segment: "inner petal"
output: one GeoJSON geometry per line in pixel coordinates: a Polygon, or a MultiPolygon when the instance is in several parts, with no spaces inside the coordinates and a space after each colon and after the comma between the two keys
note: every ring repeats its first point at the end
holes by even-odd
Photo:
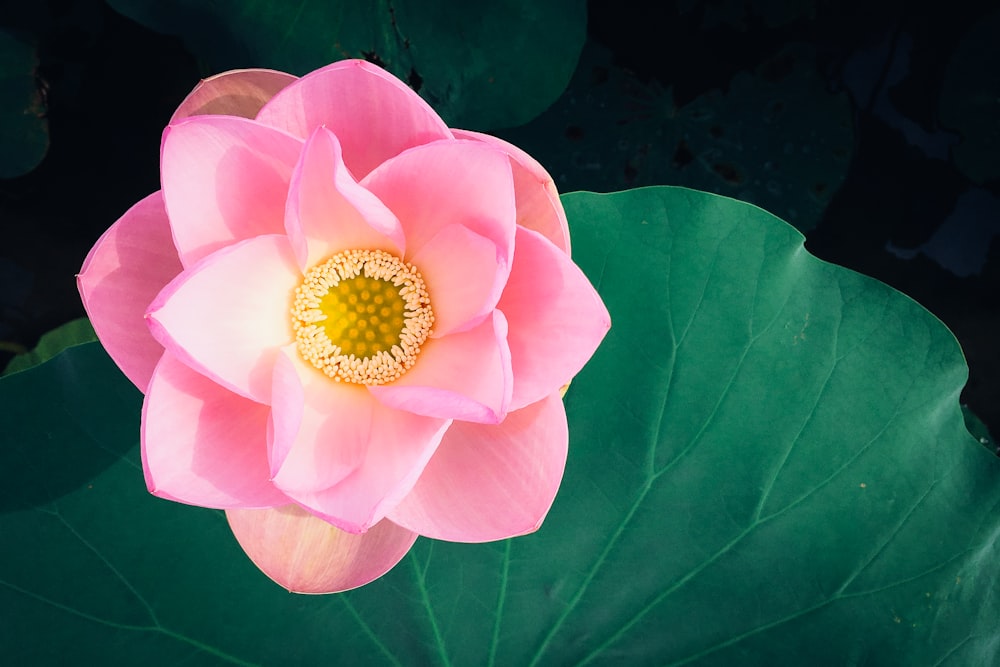
{"type": "Polygon", "coordinates": [[[434,322],[429,295],[420,273],[410,264],[383,250],[351,250],[337,254],[309,270],[300,286],[296,289],[291,313],[299,355],[334,380],[366,385],[384,384],[402,376],[415,362],[434,322]]]}

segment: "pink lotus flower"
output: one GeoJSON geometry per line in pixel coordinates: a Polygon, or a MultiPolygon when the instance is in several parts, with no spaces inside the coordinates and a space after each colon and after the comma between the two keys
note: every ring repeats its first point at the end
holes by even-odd
{"type": "Polygon", "coordinates": [[[567,451],[567,425],[559,391],[588,361],[611,324],[598,294],[569,257],[568,224],[550,176],[530,156],[497,138],[449,128],[415,93],[385,71],[363,61],[341,61],[301,78],[266,70],[232,71],[204,81],[182,103],[162,136],[160,190],[136,204],[104,234],[89,254],[77,279],[83,301],[101,341],[120,368],[145,395],[142,417],[142,457],[147,487],[157,497],[224,510],[240,545],[264,572],[291,591],[330,592],[361,586],[384,574],[404,556],[418,535],[464,542],[492,541],[538,529],[559,487],[567,451]]]}

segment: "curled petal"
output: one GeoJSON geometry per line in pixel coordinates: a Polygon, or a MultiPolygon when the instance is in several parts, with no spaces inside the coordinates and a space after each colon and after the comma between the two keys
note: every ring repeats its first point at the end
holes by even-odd
{"type": "Polygon", "coordinates": [[[343,164],[340,144],[336,136],[326,128],[320,127],[309,137],[292,178],[286,214],[286,229],[300,264],[303,270],[336,253],[349,249],[380,249],[402,257],[405,245],[402,227],[392,212],[370,192],[359,186],[343,164]]]}
{"type": "Polygon", "coordinates": [[[252,119],[256,116],[262,106],[279,91],[297,79],[295,76],[274,70],[260,69],[243,69],[228,71],[202,80],[183,101],[170,119],[171,124],[188,117],[198,115],[228,115],[252,119]]]}
{"type": "Polygon", "coordinates": [[[509,341],[514,381],[511,409],[515,410],[545,397],[569,382],[591,357],[610,327],[610,316],[597,293],[586,277],[567,255],[538,233],[519,226],[517,233],[517,251],[512,271],[498,307],[506,315],[510,325],[509,341]]]}
{"type": "Polygon", "coordinates": [[[534,404],[510,413],[501,424],[489,425],[455,422],[446,434],[440,446],[411,492],[388,516],[391,520],[426,537],[463,542],[478,542],[502,539],[532,532],[538,528],[552,503],[561,480],[567,455],[568,431],[564,408],[557,392],[534,404]]]}
{"type": "Polygon", "coordinates": [[[481,142],[463,141],[441,141],[412,149],[384,163],[361,182],[396,214],[406,234],[406,259],[417,256],[425,244],[429,242],[443,229],[451,225],[461,225],[493,242],[497,249],[497,266],[496,284],[501,287],[507,278],[514,249],[514,232],[516,225],[516,212],[510,162],[504,153],[481,142]]]}
{"type": "Polygon", "coordinates": [[[477,326],[466,331],[426,341],[415,364],[400,378],[389,384],[369,387],[369,391],[383,404],[392,408],[426,416],[494,424],[503,420],[510,404],[513,383],[511,377],[511,358],[507,343],[508,325],[503,313],[494,310],[492,315],[477,326]]]}
{"type": "Polygon", "coordinates": [[[304,140],[319,126],[326,126],[341,140],[346,165],[359,180],[384,161],[409,148],[440,139],[452,139],[451,132],[437,114],[418,95],[389,73],[362,60],[346,60],[335,63],[306,75],[277,94],[258,114],[257,120],[290,133],[304,140]]]}
{"type": "Polygon", "coordinates": [[[570,237],[567,219],[552,177],[536,160],[519,148],[503,140],[493,136],[470,131],[452,129],[455,138],[477,140],[497,147],[507,153],[511,160],[517,210],[517,224],[540,233],[568,254],[570,253],[570,237]]]}
{"type": "Polygon", "coordinates": [[[253,121],[230,116],[196,116],[167,127],[163,136],[161,152],[161,177],[165,204],[170,220],[175,245],[184,265],[189,266],[220,248],[238,241],[264,234],[284,233],[284,213],[290,177],[302,148],[302,142],[292,136],[253,121]]]}
{"type": "Polygon", "coordinates": [[[146,309],[163,287],[181,271],[182,267],[170,239],[170,229],[160,192],[156,192],[134,205],[99,239],[88,255],[77,278],[78,288],[85,308],[99,338],[111,357],[128,378],[144,393],[164,347],[151,335],[144,319],[146,309]]]}
{"type": "Polygon", "coordinates": [[[150,306],[147,316],[153,334],[160,343],[188,365],[240,395],[264,403],[270,403],[273,363],[280,348],[294,339],[289,312],[290,296],[302,277],[285,236],[270,235],[252,238],[214,253],[185,271],[165,287],[150,306]]]}
{"type": "Polygon", "coordinates": [[[450,422],[390,409],[378,403],[363,387],[334,381],[299,359],[293,347],[283,350],[283,359],[275,365],[275,383],[291,384],[295,379],[283,376],[293,372],[301,383],[305,406],[286,418],[280,411],[297,409],[294,404],[274,403],[275,437],[294,435],[293,442],[276,442],[271,446],[275,457],[271,463],[275,485],[295,501],[342,529],[351,532],[362,532],[376,523],[409,492],[426,463],[435,450],[450,422]],[[283,426],[298,418],[298,429],[283,426]]]}
{"type": "Polygon", "coordinates": [[[187,367],[169,353],[165,353],[156,368],[144,400],[142,422],[142,461],[147,486],[153,495],[198,506],[218,508],[245,507],[271,507],[288,503],[288,499],[271,484],[268,466],[266,437],[269,408],[237,395],[187,367]]]}
{"type": "Polygon", "coordinates": [[[225,512],[231,528],[240,545],[257,567],[275,582],[292,592],[317,594],[340,592],[367,584],[383,575],[402,559],[415,541],[417,534],[383,519],[364,534],[353,534],[342,531],[293,504],[278,508],[258,510],[236,509],[225,512]]]}

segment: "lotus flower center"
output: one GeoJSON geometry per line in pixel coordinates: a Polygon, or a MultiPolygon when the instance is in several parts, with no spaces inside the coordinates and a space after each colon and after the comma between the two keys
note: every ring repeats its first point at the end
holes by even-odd
{"type": "Polygon", "coordinates": [[[307,271],[301,285],[296,288],[291,313],[299,354],[308,362],[334,380],[366,385],[376,385],[392,382],[413,366],[423,344],[430,334],[434,319],[427,290],[420,274],[412,265],[387,252],[379,250],[350,250],[337,254],[307,271]]]}

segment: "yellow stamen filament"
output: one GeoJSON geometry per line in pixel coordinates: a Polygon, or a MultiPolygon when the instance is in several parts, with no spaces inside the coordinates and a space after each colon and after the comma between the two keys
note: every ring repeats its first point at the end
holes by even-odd
{"type": "Polygon", "coordinates": [[[367,385],[376,385],[392,382],[413,366],[424,342],[430,334],[434,318],[428,293],[420,273],[410,264],[387,252],[379,250],[349,250],[338,254],[311,268],[296,291],[291,313],[299,353],[305,360],[335,380],[367,385]]]}

